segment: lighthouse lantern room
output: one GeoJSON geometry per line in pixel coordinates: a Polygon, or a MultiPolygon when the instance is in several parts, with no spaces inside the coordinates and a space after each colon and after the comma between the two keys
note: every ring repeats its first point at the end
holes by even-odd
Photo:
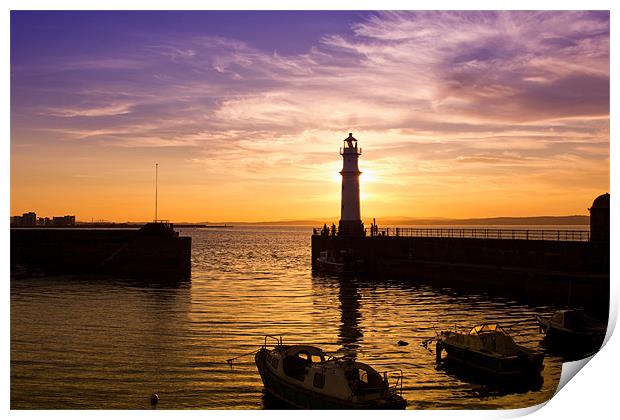
{"type": "Polygon", "coordinates": [[[350,132],[349,135],[344,141],[340,153],[343,158],[343,168],[341,172],[342,178],[341,215],[339,225],[339,235],[348,236],[361,236],[365,233],[361,219],[360,204],[360,194],[359,177],[361,174],[358,167],[358,158],[362,152],[361,148],[358,149],[358,142],[350,132]]]}

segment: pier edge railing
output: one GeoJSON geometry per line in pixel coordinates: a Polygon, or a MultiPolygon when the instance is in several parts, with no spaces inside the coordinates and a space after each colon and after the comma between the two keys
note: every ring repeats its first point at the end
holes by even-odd
{"type": "MultiPolygon", "coordinates": [[[[373,231],[369,228],[364,229],[367,237],[430,237],[453,238],[499,239],[522,240],[553,241],[563,241],[586,242],[590,241],[590,230],[572,230],[524,229],[486,228],[412,228],[388,227],[386,228],[380,228],[373,231]]],[[[338,233],[331,230],[331,229],[317,228],[313,228],[313,234],[319,235],[331,236],[338,233]]]]}

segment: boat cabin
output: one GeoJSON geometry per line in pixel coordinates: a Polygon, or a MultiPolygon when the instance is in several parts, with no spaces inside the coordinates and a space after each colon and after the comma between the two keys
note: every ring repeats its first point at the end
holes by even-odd
{"type": "Polygon", "coordinates": [[[138,235],[142,236],[171,237],[178,237],[179,233],[174,230],[173,224],[166,220],[160,220],[156,221],[147,223],[138,230],[138,235]]]}
{"type": "Polygon", "coordinates": [[[588,331],[597,330],[604,331],[606,330],[606,326],[590,317],[582,310],[568,309],[556,311],[549,320],[552,325],[575,331],[588,331]]]}
{"type": "Polygon", "coordinates": [[[452,344],[460,347],[497,353],[508,356],[512,355],[516,355],[522,350],[504,330],[499,324],[482,324],[472,328],[468,334],[450,334],[447,340],[452,344]]]}
{"type": "Polygon", "coordinates": [[[316,363],[320,363],[325,361],[325,357],[321,349],[311,346],[294,346],[294,348],[290,349],[283,354],[283,373],[290,377],[300,381],[304,381],[307,368],[316,363]]]}

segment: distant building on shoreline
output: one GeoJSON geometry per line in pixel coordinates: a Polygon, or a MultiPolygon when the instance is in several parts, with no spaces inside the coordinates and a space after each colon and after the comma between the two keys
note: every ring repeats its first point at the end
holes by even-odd
{"type": "Polygon", "coordinates": [[[20,216],[11,216],[11,226],[37,226],[37,218],[35,212],[27,212],[29,213],[24,213],[20,216]]]}
{"type": "Polygon", "coordinates": [[[49,217],[37,217],[35,212],[27,212],[29,213],[24,213],[20,216],[11,216],[10,223],[11,227],[24,227],[47,226],[61,227],[64,226],[75,226],[75,216],[71,215],[59,216],[54,216],[50,219],[49,217]]]}
{"type": "Polygon", "coordinates": [[[66,215],[64,216],[54,216],[52,219],[52,226],[75,226],[75,216],[70,215],[66,215]]]}

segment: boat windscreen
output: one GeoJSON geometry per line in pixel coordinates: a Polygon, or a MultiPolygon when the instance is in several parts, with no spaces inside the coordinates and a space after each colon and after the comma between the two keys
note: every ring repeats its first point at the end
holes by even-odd
{"type": "Polygon", "coordinates": [[[551,321],[561,325],[565,324],[564,323],[564,312],[557,312],[551,317],[551,321]]]}

